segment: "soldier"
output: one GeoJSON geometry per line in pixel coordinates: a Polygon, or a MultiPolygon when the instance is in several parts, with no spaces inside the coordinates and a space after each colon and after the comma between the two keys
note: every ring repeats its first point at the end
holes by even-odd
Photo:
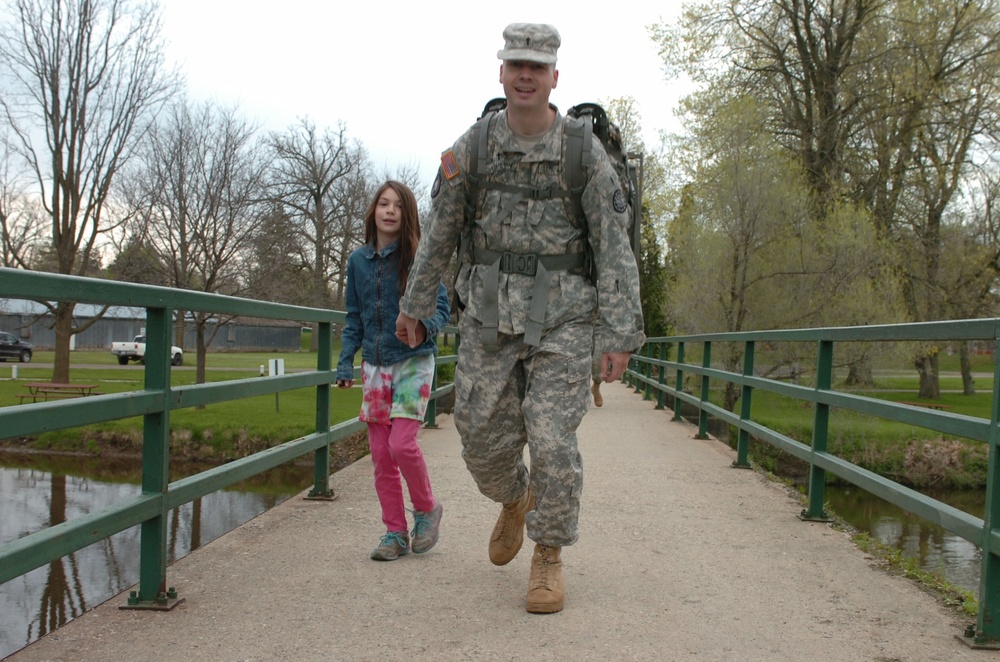
{"type": "Polygon", "coordinates": [[[589,406],[592,353],[599,346],[603,381],[620,379],[632,351],[644,342],[637,269],[627,234],[626,201],[613,166],[599,140],[593,137],[583,193],[570,191],[564,176],[568,120],[548,100],[560,77],[555,65],[560,36],[551,25],[516,23],[503,30],[505,45],[498,55],[507,108],[497,114],[481,156],[484,168],[470,169],[471,143],[479,133],[470,128],[443,156],[432,190],[432,209],[401,302],[396,334],[411,345],[415,341],[416,321],[433,313],[438,283],[461,235],[464,247],[456,287],[463,310],[455,382],[455,423],[463,444],[463,457],[482,494],[503,505],[488,546],[490,560],[497,565],[508,564],[520,550],[525,532],[535,544],[526,607],[532,613],[559,612],[565,599],[560,549],[576,542],[583,469],[575,432],[589,406]],[[477,173],[477,200],[468,200],[472,172],[477,173]],[[525,443],[530,451],[530,474],[523,457],[525,443]],[[584,217],[574,214],[574,194],[584,217]]]}

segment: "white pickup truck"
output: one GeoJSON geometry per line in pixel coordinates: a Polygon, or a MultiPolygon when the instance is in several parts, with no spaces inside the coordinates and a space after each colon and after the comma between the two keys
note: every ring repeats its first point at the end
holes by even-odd
{"type": "MultiPolygon", "coordinates": [[[[127,365],[130,360],[144,363],[144,358],[146,343],[146,337],[143,335],[138,335],[132,341],[126,342],[112,342],[111,353],[117,356],[119,365],[127,365]]],[[[176,346],[172,346],[170,355],[171,359],[171,365],[178,366],[182,364],[183,360],[183,352],[182,348],[176,346]]]]}

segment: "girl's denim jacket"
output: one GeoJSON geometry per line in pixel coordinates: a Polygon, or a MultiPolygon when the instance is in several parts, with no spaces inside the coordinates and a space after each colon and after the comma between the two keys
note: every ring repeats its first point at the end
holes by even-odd
{"type": "Polygon", "coordinates": [[[398,245],[398,241],[377,253],[373,245],[368,244],[354,251],[348,259],[346,298],[346,326],[342,335],[342,350],[339,358],[336,377],[337,381],[354,379],[354,357],[360,347],[364,362],[372,365],[387,366],[417,355],[437,354],[436,336],[441,328],[449,322],[450,306],[445,286],[439,282],[435,317],[420,320],[426,329],[426,339],[415,348],[411,348],[395,336],[400,297],[398,263],[394,254],[398,245]]]}

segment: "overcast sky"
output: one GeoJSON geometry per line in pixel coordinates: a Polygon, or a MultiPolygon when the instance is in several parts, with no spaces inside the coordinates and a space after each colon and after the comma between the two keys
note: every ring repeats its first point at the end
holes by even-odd
{"type": "Polygon", "coordinates": [[[675,19],[680,2],[585,2],[581,0],[507,0],[501,3],[343,0],[328,2],[309,0],[162,0],[168,56],[182,68],[193,101],[210,99],[226,105],[236,103],[250,117],[262,123],[266,129],[282,130],[306,115],[320,128],[345,124],[348,136],[364,143],[377,167],[416,166],[428,186],[436,171],[439,155],[477,118],[488,99],[502,95],[496,51],[503,47],[502,30],[509,22],[541,22],[554,24],[562,35],[558,66],[561,78],[550,100],[564,110],[577,103],[632,95],[637,100],[647,145],[656,146],[659,131],[679,129],[674,115],[680,86],[664,80],[656,45],[649,39],[647,25],[675,19]]]}

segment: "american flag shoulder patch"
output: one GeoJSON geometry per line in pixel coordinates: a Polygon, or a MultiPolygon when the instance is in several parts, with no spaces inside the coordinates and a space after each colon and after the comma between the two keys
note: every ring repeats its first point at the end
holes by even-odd
{"type": "Polygon", "coordinates": [[[459,169],[454,154],[452,150],[448,150],[441,155],[441,166],[446,180],[451,180],[459,174],[459,169]]]}

